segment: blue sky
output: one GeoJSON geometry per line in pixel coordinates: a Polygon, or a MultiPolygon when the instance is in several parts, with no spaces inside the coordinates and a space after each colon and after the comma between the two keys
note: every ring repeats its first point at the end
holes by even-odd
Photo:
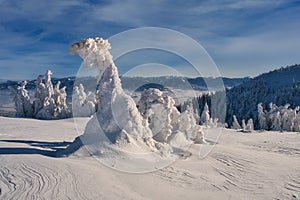
{"type": "MultiPolygon", "coordinates": [[[[247,0],[243,1],[227,0],[221,0],[201,1],[197,0],[187,1],[171,0],[167,1],[159,0],[148,1],[132,0],[122,0],[103,1],[91,0],[87,1],[81,0],[28,0],[24,1],[16,0],[0,0],[0,79],[29,79],[34,78],[49,68],[53,71],[55,76],[60,77],[76,74],[81,62],[80,57],[69,55],[69,46],[82,38],[100,36],[104,38],[108,38],[118,33],[129,29],[149,26],[169,28],[184,33],[197,41],[205,48],[217,65],[223,76],[232,77],[254,76],[272,69],[300,62],[300,1],[247,0]]],[[[129,67],[128,58],[126,62],[127,66],[117,66],[120,68],[129,67]]]]}

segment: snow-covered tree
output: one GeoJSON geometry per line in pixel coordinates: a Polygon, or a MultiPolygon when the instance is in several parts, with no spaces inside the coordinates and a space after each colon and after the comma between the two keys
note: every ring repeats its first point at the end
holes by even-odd
{"type": "Polygon", "coordinates": [[[180,113],[175,106],[175,102],[173,98],[169,96],[163,94],[163,92],[157,89],[153,88],[148,89],[143,91],[141,95],[141,99],[139,102],[138,107],[140,112],[148,124],[152,132],[153,137],[156,141],[163,142],[167,142],[170,138],[171,134],[177,131],[184,133],[186,138],[193,140],[197,138],[197,142],[200,143],[200,138],[203,139],[202,130],[196,121],[195,116],[195,112],[192,105],[186,105],[184,112],[180,113]]]}
{"type": "MultiPolygon", "coordinates": [[[[253,119],[255,129],[265,129],[265,123],[261,121],[264,127],[260,127],[259,117],[257,110],[257,104],[262,103],[264,108],[271,102],[279,106],[290,104],[290,108],[294,109],[300,105],[300,67],[299,63],[294,65],[267,73],[261,75],[252,79],[248,80],[241,84],[227,90],[226,93],[226,117],[225,121],[228,125],[232,125],[233,121],[233,115],[235,115],[240,123],[242,119],[247,120],[251,118],[253,119]]],[[[214,113],[215,107],[216,107],[212,100],[215,99],[219,99],[215,96],[221,95],[219,91],[209,95],[202,95],[196,98],[201,112],[206,101],[209,106],[214,105],[214,106],[210,108],[210,112],[211,118],[215,118],[214,113]]],[[[271,122],[267,120],[267,130],[271,130],[271,122]]],[[[220,102],[217,107],[223,105],[220,102]]],[[[265,113],[269,112],[269,107],[265,113]]],[[[222,118],[219,118],[221,122],[222,118]]]]}
{"type": "MultiPolygon", "coordinates": [[[[294,131],[299,132],[300,132],[300,112],[298,112],[296,115],[294,123],[294,131]]],[[[298,109],[299,110],[299,106],[298,109]]]]}
{"type": "Polygon", "coordinates": [[[236,130],[240,130],[241,128],[241,127],[235,115],[233,115],[233,123],[232,128],[236,130]]]}
{"type": "Polygon", "coordinates": [[[295,109],[291,109],[289,104],[287,104],[283,106],[277,106],[276,104],[270,103],[270,109],[269,111],[265,110],[262,109],[262,105],[260,103],[258,106],[258,115],[264,117],[259,117],[259,119],[264,119],[260,121],[259,122],[264,124],[264,121],[268,122],[266,124],[267,130],[282,131],[294,131],[298,130],[299,121],[298,117],[299,113],[299,106],[295,107],[295,109]]]}
{"type": "Polygon", "coordinates": [[[243,119],[242,122],[242,130],[245,131],[246,131],[247,127],[245,121],[245,119],[243,119]]]}
{"type": "Polygon", "coordinates": [[[252,118],[250,118],[247,123],[246,130],[246,131],[250,132],[254,130],[254,126],[252,118]]]}
{"type": "Polygon", "coordinates": [[[109,51],[110,45],[106,39],[98,38],[88,38],[72,45],[70,50],[72,54],[77,54],[84,59],[83,66],[87,68],[92,67],[96,67],[99,72],[97,99],[98,109],[96,113],[87,125],[84,134],[81,138],[94,142],[89,140],[89,138],[98,137],[102,132],[114,144],[127,148],[141,148],[144,150],[153,152],[158,151],[164,155],[171,151],[169,144],[173,141],[172,139],[177,138],[185,133],[179,131],[184,119],[188,119],[187,125],[193,123],[199,133],[200,127],[192,120],[187,112],[188,118],[184,118],[179,114],[174,105],[174,100],[170,97],[163,95],[161,92],[154,89],[143,92],[138,108],[132,98],[123,91],[117,68],[114,63],[111,55],[109,51]],[[174,130],[179,129],[178,132],[174,130]]]}
{"type": "Polygon", "coordinates": [[[281,131],[282,130],[281,125],[282,125],[281,120],[281,116],[279,110],[278,112],[272,113],[270,116],[270,118],[272,122],[271,126],[271,130],[277,131],[281,131]]]}
{"type": "Polygon", "coordinates": [[[36,82],[36,90],[35,88],[36,93],[35,95],[36,99],[34,102],[34,113],[35,113],[34,117],[40,119],[60,119],[70,117],[71,113],[67,105],[66,100],[67,95],[65,90],[66,88],[64,87],[60,89],[60,82],[58,82],[53,88],[53,85],[51,81],[51,77],[52,73],[51,70],[47,70],[45,74],[45,83],[42,82],[42,77],[44,76],[39,75],[36,82]]]}
{"type": "Polygon", "coordinates": [[[149,88],[151,89],[144,90],[141,96],[141,99],[138,107],[140,112],[146,121],[153,134],[153,138],[157,141],[162,142],[166,142],[171,133],[173,128],[172,124],[171,115],[179,115],[178,111],[175,109],[172,114],[172,108],[174,105],[174,101],[171,97],[163,96],[163,94],[159,89],[149,88]]]}
{"type": "Polygon", "coordinates": [[[291,115],[291,111],[287,109],[283,109],[285,110],[282,110],[281,115],[281,125],[282,123],[281,129],[284,131],[292,131],[293,127],[291,126],[293,126],[292,122],[293,124],[294,119],[292,119],[293,116],[291,115]]]}
{"type": "Polygon", "coordinates": [[[205,103],[204,109],[201,115],[201,119],[200,120],[202,124],[208,125],[210,121],[210,117],[209,108],[207,103],[205,103]]]}
{"type": "Polygon", "coordinates": [[[111,55],[109,51],[110,45],[108,41],[98,37],[94,38],[89,38],[73,44],[70,49],[71,53],[79,55],[84,60],[82,65],[86,68],[96,67],[99,73],[97,98],[98,108],[96,113],[87,125],[85,129],[85,132],[83,137],[88,138],[104,133],[105,135],[112,143],[124,146],[137,145],[141,148],[155,151],[159,149],[163,151],[168,151],[168,145],[160,144],[156,144],[152,137],[152,133],[149,127],[144,126],[144,120],[139,112],[133,99],[125,93],[122,87],[117,68],[114,63],[111,55]]]}
{"type": "Polygon", "coordinates": [[[84,87],[81,83],[79,86],[76,86],[75,85],[72,99],[72,103],[73,117],[88,117],[95,113],[96,109],[96,100],[94,95],[90,92],[89,91],[87,95],[84,90],[84,87]]]}
{"type": "Polygon", "coordinates": [[[258,118],[259,126],[261,130],[268,130],[267,117],[263,109],[262,103],[260,103],[257,105],[258,113],[258,118]]]}
{"type": "Polygon", "coordinates": [[[18,117],[22,117],[31,118],[33,115],[33,109],[32,105],[30,101],[30,96],[29,98],[28,92],[25,88],[27,84],[27,81],[23,81],[20,87],[19,85],[16,89],[12,87],[9,87],[14,99],[16,108],[16,116],[18,117]]]}
{"type": "Polygon", "coordinates": [[[23,117],[32,117],[40,119],[58,119],[70,117],[71,113],[67,105],[66,99],[67,95],[64,87],[60,89],[60,82],[57,83],[54,88],[51,81],[51,76],[52,72],[49,70],[47,70],[45,76],[45,83],[43,83],[43,76],[41,75],[38,76],[36,81],[35,96],[33,103],[31,103],[30,98],[27,91],[25,87],[27,83],[26,81],[22,82],[22,85],[15,90],[13,88],[13,93],[16,106],[16,116],[23,117]]]}
{"type": "Polygon", "coordinates": [[[194,110],[192,106],[193,105],[191,105],[187,107],[185,111],[180,114],[179,121],[179,131],[180,131],[185,133],[187,138],[193,140],[197,137],[198,134],[202,134],[204,133],[198,131],[202,131],[202,129],[199,129],[199,125],[197,125],[196,120],[194,116],[194,110]]]}

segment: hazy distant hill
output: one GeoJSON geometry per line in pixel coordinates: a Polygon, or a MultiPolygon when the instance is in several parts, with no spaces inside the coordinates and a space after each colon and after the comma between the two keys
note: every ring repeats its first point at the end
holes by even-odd
{"type": "MultiPolygon", "coordinates": [[[[142,87],[143,85],[147,85],[151,84],[156,85],[160,85],[164,87],[176,88],[181,89],[192,89],[204,91],[207,90],[205,81],[209,80],[212,86],[215,80],[216,84],[220,78],[204,78],[200,77],[196,78],[190,78],[167,76],[163,76],[161,77],[121,77],[123,87],[128,90],[135,90],[142,87]]],[[[61,87],[66,86],[68,94],[72,93],[73,86],[75,81],[75,77],[68,77],[64,78],[51,78],[54,85],[59,81],[61,82],[61,87]]],[[[249,80],[247,76],[246,78],[222,78],[226,88],[230,88],[237,85],[249,80]]],[[[77,83],[84,82],[85,88],[89,90],[94,90],[96,85],[96,78],[92,77],[86,77],[84,78],[80,78],[76,80],[77,83]]],[[[7,81],[0,83],[0,90],[4,90],[8,88],[8,86],[16,86],[20,83],[17,81],[11,81],[7,80],[7,81]]],[[[27,80],[28,83],[26,87],[29,90],[34,89],[36,81],[34,80],[27,80]]]]}
{"type": "Polygon", "coordinates": [[[0,79],[0,83],[4,83],[8,80],[5,79],[0,79]]]}

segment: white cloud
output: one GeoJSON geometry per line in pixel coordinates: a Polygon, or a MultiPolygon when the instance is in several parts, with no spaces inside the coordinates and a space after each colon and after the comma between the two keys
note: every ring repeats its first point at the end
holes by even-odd
{"type": "Polygon", "coordinates": [[[188,11],[199,14],[206,14],[211,12],[215,12],[219,11],[220,12],[226,10],[248,9],[253,9],[268,8],[268,9],[276,7],[282,4],[283,3],[288,3],[287,1],[279,0],[281,1],[265,0],[246,0],[242,1],[238,0],[228,0],[224,1],[212,0],[213,1],[208,1],[204,2],[199,5],[192,8],[188,11]]]}
{"type": "MultiPolygon", "coordinates": [[[[253,70],[252,74],[259,70],[252,66],[273,65],[274,68],[284,62],[288,63],[296,60],[296,53],[300,51],[300,42],[298,38],[300,32],[299,15],[300,11],[299,7],[289,5],[290,1],[255,0],[237,1],[239,0],[181,2],[177,1],[161,1],[117,0],[109,1],[99,4],[92,3],[82,0],[61,1],[57,0],[49,1],[29,0],[25,1],[7,0],[0,0],[0,20],[1,64],[1,68],[7,67],[16,67],[13,65],[36,66],[45,63],[63,63],[67,65],[73,62],[74,58],[68,55],[68,45],[80,38],[98,36],[107,37],[133,27],[154,26],[165,27],[181,31],[195,39],[207,49],[219,66],[225,70],[233,66],[240,66],[246,63],[250,67],[237,70],[241,74],[246,74],[253,70]],[[36,63],[28,63],[27,58],[36,63]],[[52,54],[50,50],[57,52],[52,54]]],[[[159,38],[155,41],[172,47],[172,41],[181,42],[177,37],[169,40],[159,38]]],[[[183,41],[181,44],[182,50],[189,50],[188,46],[183,41]]]]}

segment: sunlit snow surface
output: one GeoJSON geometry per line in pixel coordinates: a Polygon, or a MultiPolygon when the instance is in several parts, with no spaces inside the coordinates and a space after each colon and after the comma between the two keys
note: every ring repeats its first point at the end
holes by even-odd
{"type": "MultiPolygon", "coordinates": [[[[67,157],[57,158],[51,156],[56,150],[66,148],[77,136],[77,132],[74,128],[73,119],[67,119],[51,121],[29,119],[0,117],[0,199],[126,199],[204,199],[299,199],[300,195],[300,137],[298,133],[284,132],[260,132],[244,133],[235,131],[231,129],[223,129],[217,145],[204,159],[199,159],[199,150],[205,145],[201,144],[192,144],[189,149],[191,156],[177,160],[170,166],[151,173],[135,174],[121,172],[105,166],[92,157],[78,154],[67,157]]],[[[84,127],[89,118],[77,118],[78,122],[84,127]]],[[[219,130],[211,129],[211,133],[219,130]]],[[[85,131],[79,128],[79,132],[85,131]]]]}

